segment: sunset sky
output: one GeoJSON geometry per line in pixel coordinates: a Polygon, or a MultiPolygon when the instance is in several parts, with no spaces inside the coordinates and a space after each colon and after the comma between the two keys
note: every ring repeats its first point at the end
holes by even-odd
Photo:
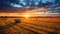
{"type": "Polygon", "coordinates": [[[60,4],[59,0],[0,0],[0,12],[22,12],[26,10],[26,9],[29,10],[31,9],[44,7],[48,10],[50,11],[54,10],[58,12],[60,12],[59,10],[60,8],[60,4]]]}

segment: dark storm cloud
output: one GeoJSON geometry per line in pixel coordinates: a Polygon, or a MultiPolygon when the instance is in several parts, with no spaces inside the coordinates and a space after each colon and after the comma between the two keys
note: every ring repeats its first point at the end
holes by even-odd
{"type": "Polygon", "coordinates": [[[9,9],[14,8],[11,6],[11,2],[12,3],[18,4],[18,0],[0,0],[0,10],[9,9]]]}

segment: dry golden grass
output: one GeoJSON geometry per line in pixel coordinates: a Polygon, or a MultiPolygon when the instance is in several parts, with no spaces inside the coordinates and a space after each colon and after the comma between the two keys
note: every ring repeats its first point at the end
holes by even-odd
{"type": "MultiPolygon", "coordinates": [[[[23,22],[27,24],[28,23],[28,25],[26,25],[27,26],[29,25],[29,26],[37,28],[37,30],[39,30],[39,27],[41,28],[40,25],[49,26],[48,28],[50,28],[50,27],[56,27],[58,29],[54,31],[58,32],[58,34],[60,34],[60,30],[59,29],[60,28],[60,18],[57,17],[57,18],[20,18],[21,19],[21,25],[23,22]],[[35,27],[35,25],[34,24],[39,25],[39,26],[35,27]],[[29,23],[31,23],[29,24],[29,23]],[[31,24],[31,25],[30,25],[31,24]],[[34,26],[33,25],[34,25],[34,26]]],[[[0,25],[3,26],[7,25],[7,23],[14,23],[14,20],[15,18],[7,18],[7,20],[4,20],[4,19],[0,18],[0,25]]],[[[18,34],[18,32],[17,29],[11,27],[5,30],[5,32],[6,34],[18,34]]],[[[21,34],[24,34],[25,33],[25,34],[29,34],[29,33],[27,33],[28,31],[25,28],[24,31],[23,30],[21,34]]],[[[46,29],[47,30],[47,28],[46,29]]],[[[25,25],[25,24],[24,24],[25,25]]],[[[52,29],[51,30],[52,30],[52,29]]],[[[54,29],[53,30],[54,30],[54,29]]]]}

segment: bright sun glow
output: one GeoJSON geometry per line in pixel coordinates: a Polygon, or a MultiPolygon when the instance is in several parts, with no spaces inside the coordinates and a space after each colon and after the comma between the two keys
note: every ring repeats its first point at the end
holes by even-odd
{"type": "Polygon", "coordinates": [[[27,18],[31,16],[29,14],[25,14],[24,17],[27,18]]]}

